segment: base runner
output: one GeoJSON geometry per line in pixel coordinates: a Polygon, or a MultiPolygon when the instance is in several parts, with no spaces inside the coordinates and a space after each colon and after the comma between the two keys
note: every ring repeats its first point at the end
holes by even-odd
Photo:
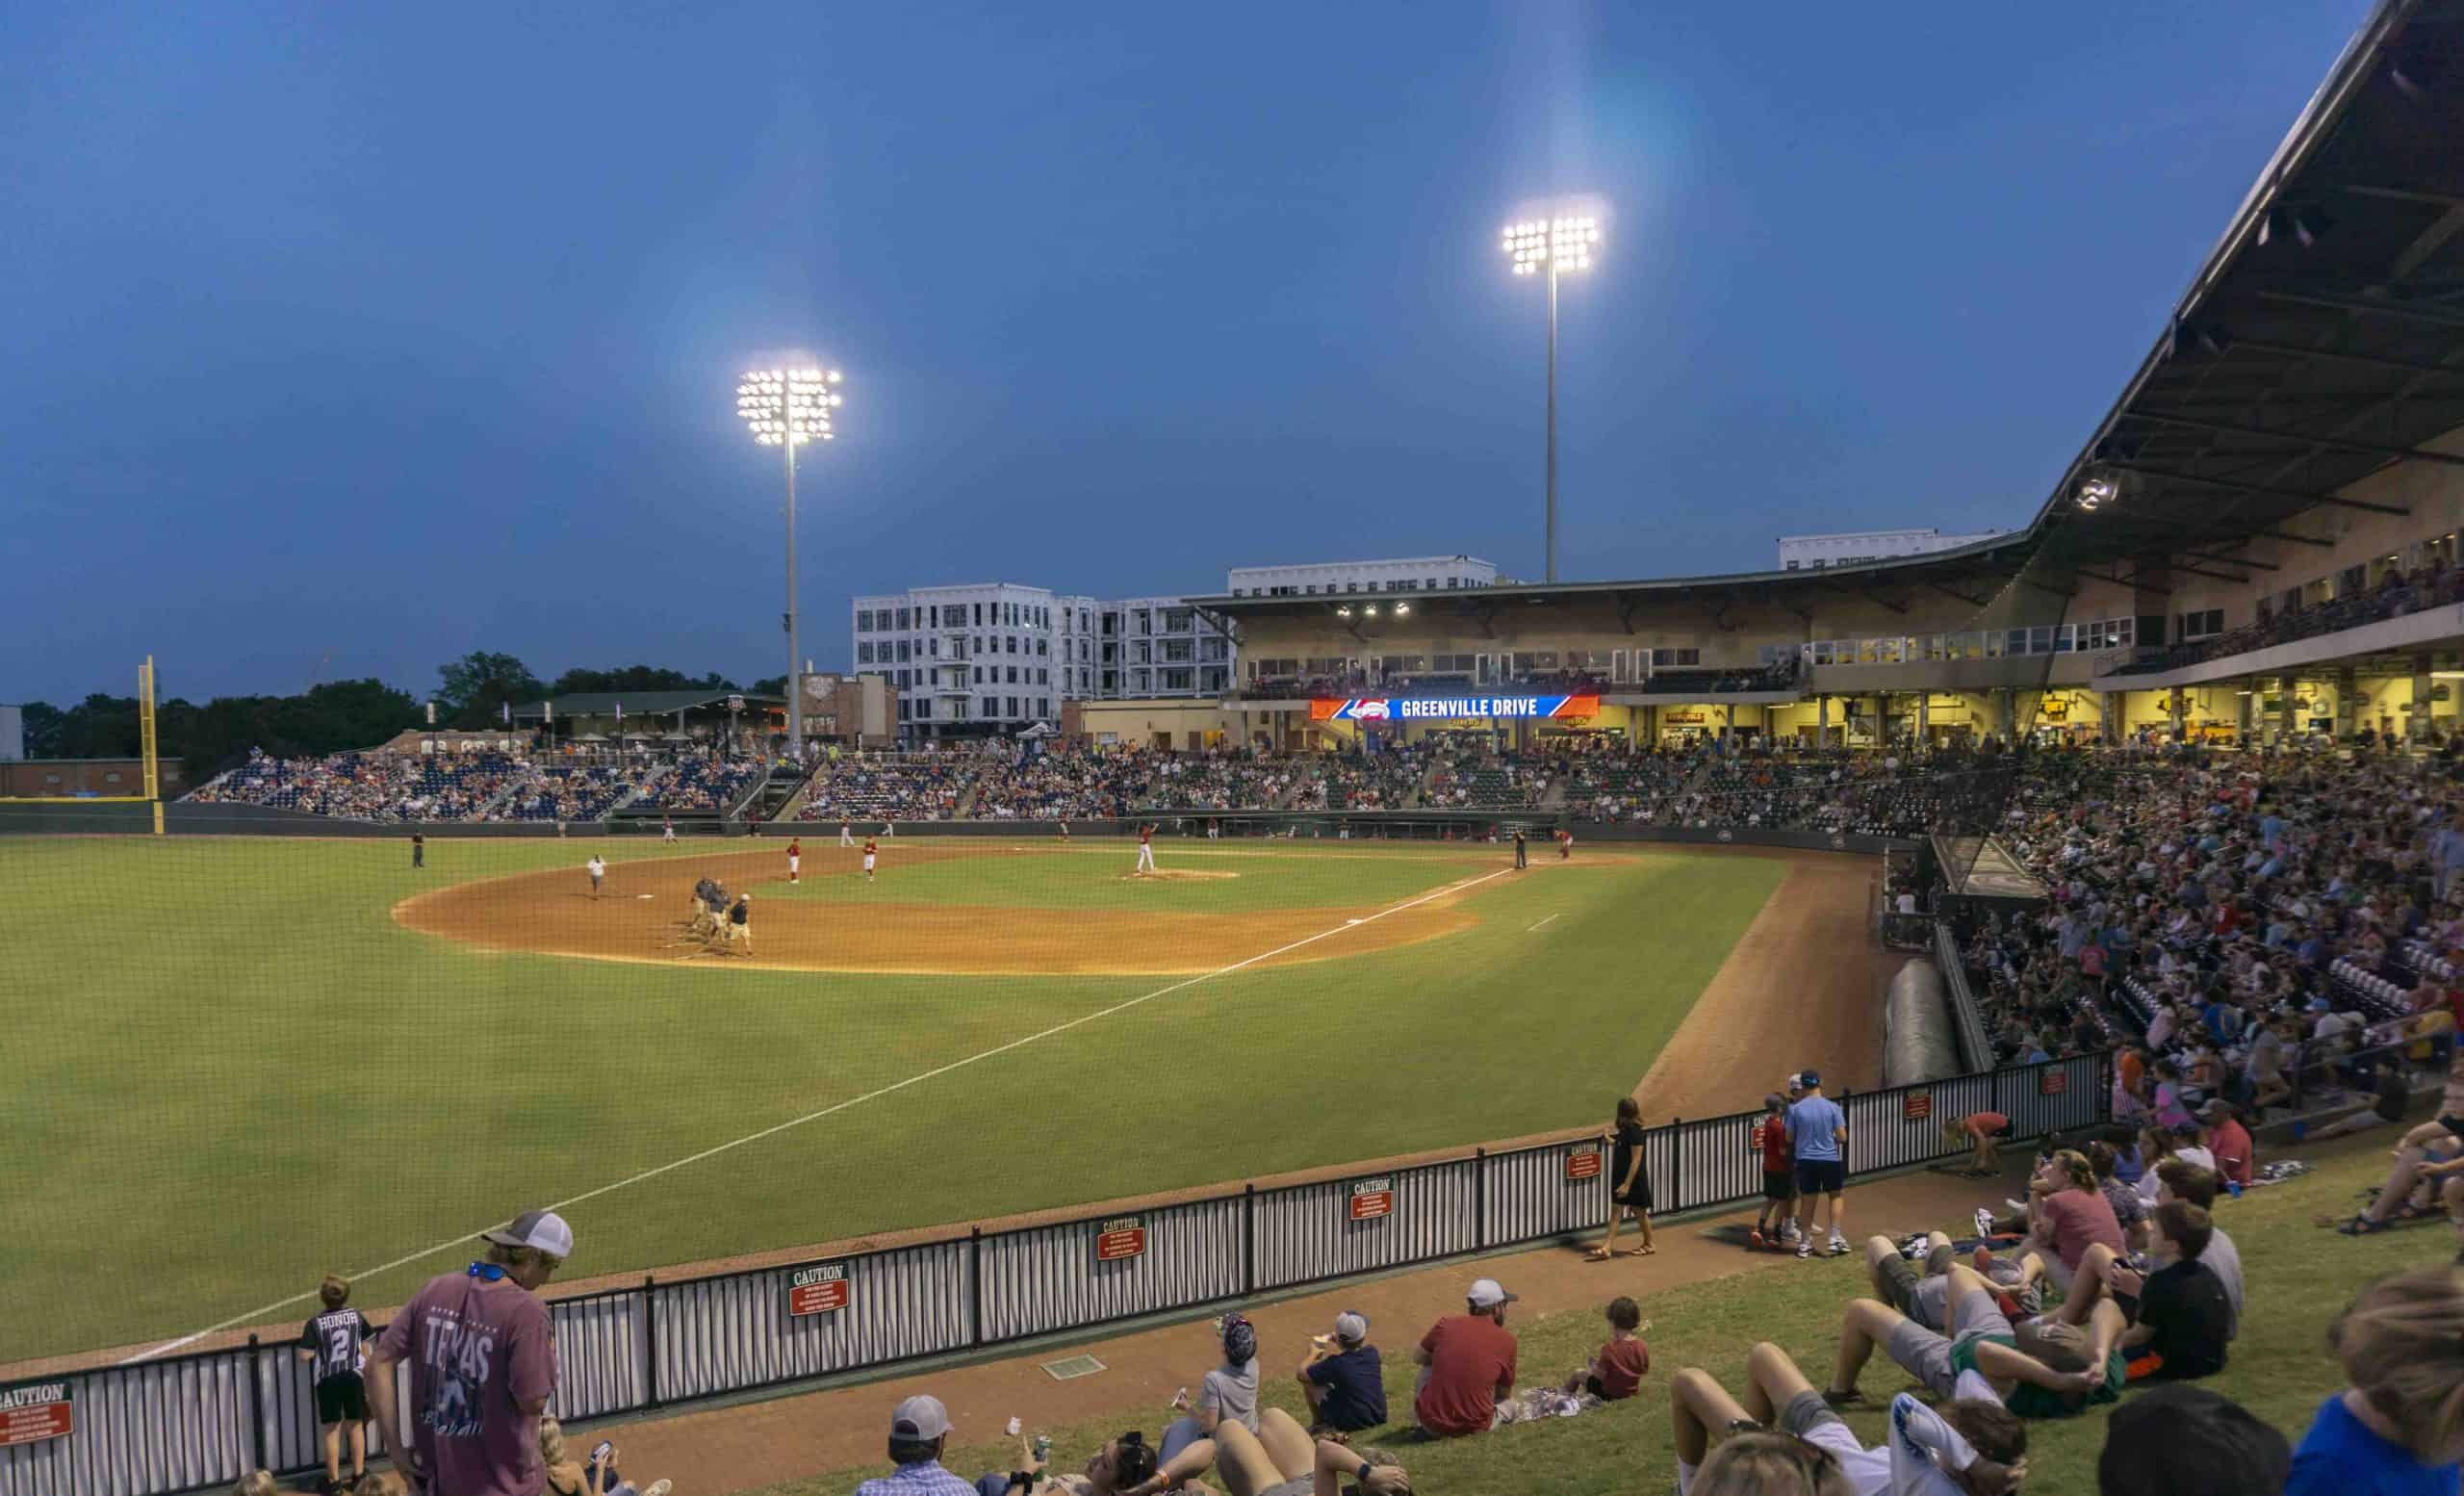
{"type": "Polygon", "coordinates": [[[868,836],[862,846],[862,868],[868,883],[874,881],[878,847],[876,839],[868,836]]]}
{"type": "Polygon", "coordinates": [[[786,855],[790,884],[800,883],[801,843],[800,838],[792,838],[786,855]]]}
{"type": "Polygon", "coordinates": [[[1151,822],[1141,825],[1139,853],[1135,872],[1151,872],[1157,870],[1150,842],[1155,827],[1151,822]]]}

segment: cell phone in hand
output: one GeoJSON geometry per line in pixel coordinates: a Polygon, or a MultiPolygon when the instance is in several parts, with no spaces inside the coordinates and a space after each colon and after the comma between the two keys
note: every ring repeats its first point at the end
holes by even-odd
{"type": "Polygon", "coordinates": [[[595,1464],[604,1464],[613,1453],[612,1441],[603,1440],[592,1449],[591,1461],[595,1464]]]}

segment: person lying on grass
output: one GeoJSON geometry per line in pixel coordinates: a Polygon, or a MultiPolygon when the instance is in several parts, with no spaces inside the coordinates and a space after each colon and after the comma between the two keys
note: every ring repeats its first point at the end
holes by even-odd
{"type": "Polygon", "coordinates": [[[1204,1471],[1214,1460],[1215,1447],[1210,1441],[1198,1440],[1168,1464],[1159,1465],[1157,1450],[1138,1432],[1129,1432],[1106,1441],[1086,1462],[1081,1473],[1047,1474],[1048,1458],[1039,1458],[1032,1441],[1020,1439],[1020,1467],[1013,1471],[986,1473],[973,1483],[978,1496],[1147,1496],[1173,1488],[1204,1471]]]}
{"type": "MultiPolygon", "coordinates": [[[[1957,1257],[1954,1246],[1944,1233],[1928,1233],[1926,1257],[1921,1270],[1886,1237],[1869,1237],[1864,1250],[1870,1277],[1878,1298],[1926,1328],[1939,1333],[1944,1328],[1951,1285],[1949,1272],[1957,1257]]],[[[1980,1248],[1971,1266],[1989,1284],[2007,1319],[2035,1313],[2040,1304],[2041,1260],[2032,1252],[2015,1260],[1995,1258],[1989,1251],[1980,1248]]]]}
{"type": "Polygon", "coordinates": [[[1680,1492],[1701,1491],[1699,1472],[1713,1442],[1734,1432],[1776,1431],[1830,1457],[1858,1496],[2000,1496],[2016,1488],[2025,1476],[2026,1428],[1972,1371],[1960,1378],[1960,1396],[1936,1412],[1906,1392],[1891,1400],[1889,1434],[1883,1445],[1866,1449],[1781,1347],[1761,1342],[1747,1354],[1745,1398],[1741,1404],[1702,1368],[1682,1368],[1672,1379],[1671,1395],[1680,1492]]]}
{"type": "Polygon", "coordinates": [[[1956,1398],[1963,1372],[1978,1372],[1996,1396],[2023,1417],[2073,1416],[2091,1403],[2116,1401],[2127,1375],[2116,1346],[2126,1325],[2119,1307],[2108,1302],[2095,1303],[2086,1328],[2066,1322],[2029,1321],[2024,1330],[2013,1325],[1996,1303],[1991,1285],[1969,1266],[1953,1265],[1943,1332],[1936,1333],[1876,1300],[1860,1299],[1847,1305],[1832,1384],[1822,1395],[1834,1406],[1848,1406],[1861,1400],[1856,1380],[1877,1346],[1939,1399],[1956,1398]]]}
{"type": "MultiPolygon", "coordinates": [[[[1412,1488],[1408,1475],[1392,1456],[1375,1449],[1355,1450],[1334,1440],[1314,1440],[1281,1408],[1269,1408],[1262,1416],[1255,1435],[1239,1423],[1223,1423],[1214,1438],[1193,1446],[1183,1458],[1194,1458],[1201,1451],[1210,1456],[1230,1496],[1335,1496],[1348,1488],[1367,1496],[1410,1496],[1412,1488]]],[[[1182,1488],[1195,1496],[1216,1496],[1212,1486],[1192,1480],[1182,1488]]],[[[1149,1490],[1162,1490],[1163,1484],[1150,1483],[1149,1490]]]]}

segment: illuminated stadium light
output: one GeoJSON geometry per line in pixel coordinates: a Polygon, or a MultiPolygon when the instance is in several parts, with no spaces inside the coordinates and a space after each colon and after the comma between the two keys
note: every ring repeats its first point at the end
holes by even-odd
{"type": "Polygon", "coordinates": [[[788,709],[788,751],[801,761],[805,754],[795,540],[796,496],[796,449],[812,441],[834,441],[833,412],[844,400],[837,388],[844,377],[839,370],[807,367],[748,371],[739,378],[736,412],[758,444],[783,449],[786,488],[785,520],[786,607],[782,619],[789,655],[785,683],[788,709]]]}
{"type": "Polygon", "coordinates": [[[2084,511],[2092,513],[2118,499],[2118,485],[2110,477],[2092,477],[2082,482],[2076,496],[2077,506],[2084,511]]]}
{"type": "Polygon", "coordinates": [[[1398,616],[1404,616],[1410,614],[1411,608],[1409,603],[1398,603],[1392,611],[1398,616]]]}
{"type": "Polygon", "coordinates": [[[1557,286],[1562,274],[1587,271],[1601,245],[1602,230],[1596,211],[1561,212],[1513,222],[1502,227],[1501,245],[1517,276],[1546,274],[1548,286],[1548,368],[1546,486],[1546,580],[1553,583],[1558,580],[1556,528],[1556,396],[1557,286]]]}

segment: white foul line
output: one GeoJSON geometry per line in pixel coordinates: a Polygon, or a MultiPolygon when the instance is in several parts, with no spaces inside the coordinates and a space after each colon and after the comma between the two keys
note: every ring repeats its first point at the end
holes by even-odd
{"type": "Polygon", "coordinates": [[[1559,914],[1553,913],[1527,928],[1526,933],[1532,933],[1559,916],[1559,914]]]}
{"type": "MultiPolygon", "coordinates": [[[[544,1206],[558,1211],[843,1111],[1265,961],[1502,876],[1512,869],[1502,868],[1485,875],[1449,885],[1410,900],[1264,952],[895,1082],[823,1108],[544,1206]]],[[[217,1332],[244,1324],[261,1322],[264,1317],[315,1296],[305,1291],[270,1303],[123,1359],[119,1364],[132,1364],[174,1352],[217,1332]]],[[[459,1247],[499,1224],[493,1222],[470,1232],[378,1265],[344,1275],[355,1280],[378,1275],[459,1247]]]]}

